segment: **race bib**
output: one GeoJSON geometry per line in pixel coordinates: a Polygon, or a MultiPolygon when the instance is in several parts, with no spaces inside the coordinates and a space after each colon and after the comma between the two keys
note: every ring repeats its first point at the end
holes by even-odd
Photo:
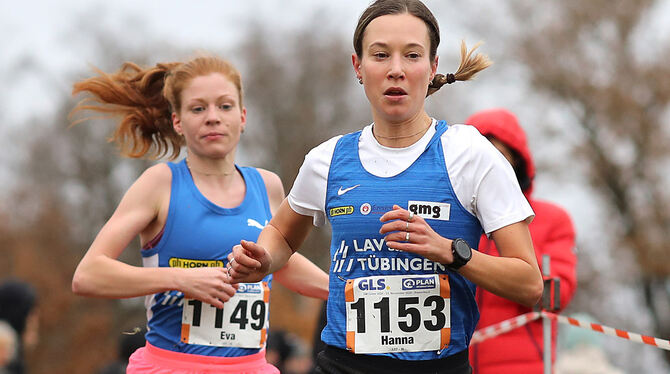
{"type": "Polygon", "coordinates": [[[436,351],[447,347],[450,340],[450,288],[447,274],[431,274],[429,275],[402,275],[365,277],[347,280],[345,287],[346,315],[346,348],[355,353],[374,353],[436,351]]]}
{"type": "Polygon", "coordinates": [[[184,299],[182,318],[181,341],[184,343],[223,347],[252,348],[261,348],[266,341],[269,322],[268,314],[269,310],[269,298],[270,292],[267,282],[259,282],[255,283],[241,283],[235,295],[225,303],[223,309],[219,309],[213,306],[194,299],[184,299]]]}

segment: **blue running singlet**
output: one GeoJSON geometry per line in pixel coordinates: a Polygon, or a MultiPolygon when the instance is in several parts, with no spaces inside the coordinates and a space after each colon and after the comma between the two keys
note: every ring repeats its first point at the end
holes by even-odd
{"type": "Polygon", "coordinates": [[[346,135],[339,139],[335,148],[328,175],[325,211],[332,226],[331,259],[327,323],[322,333],[322,340],[327,344],[356,353],[386,356],[404,360],[432,360],[447,357],[467,349],[479,316],[475,298],[475,285],[456,272],[421,256],[388,248],[379,232],[382,224],[378,219],[396,204],[424,218],[437,233],[449,239],[464,238],[473,248],[477,248],[482,229],[478,220],[461,205],[455,194],[447,171],[440,137],[448,127],[443,120],[436,125],[436,132],[419,158],[404,171],[394,177],[378,177],[367,172],[361,163],[358,150],[360,131],[346,135]]]}
{"type": "MultiPolygon", "coordinates": [[[[203,196],[197,188],[183,159],[180,163],[167,163],[172,172],[171,190],[169,208],[163,234],[155,247],[141,251],[145,267],[178,267],[185,268],[208,267],[224,267],[233,246],[239,244],[241,239],[256,241],[261,230],[272,217],[264,181],[256,169],[247,167],[236,167],[246,183],[246,193],[243,201],[238,207],[227,209],[214,204],[203,196]]],[[[233,357],[250,355],[259,352],[267,337],[269,292],[272,277],[268,276],[261,283],[241,284],[234,298],[224,304],[221,310],[200,301],[185,298],[182,292],[174,290],[147,296],[145,301],[148,323],[147,341],[154,346],[171,351],[201,355],[233,357]]]]}

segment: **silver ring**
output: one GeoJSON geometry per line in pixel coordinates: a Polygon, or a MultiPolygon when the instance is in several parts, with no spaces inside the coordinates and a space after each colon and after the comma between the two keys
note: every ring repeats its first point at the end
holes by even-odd
{"type": "Polygon", "coordinates": [[[406,224],[406,231],[409,231],[409,221],[407,221],[406,224]]]}
{"type": "Polygon", "coordinates": [[[406,242],[409,242],[410,240],[410,233],[408,232],[406,232],[405,239],[406,242]]]}
{"type": "Polygon", "coordinates": [[[229,261],[228,265],[229,264],[231,268],[233,266],[233,262],[236,260],[233,258],[229,261]]]}
{"type": "Polygon", "coordinates": [[[408,222],[411,222],[414,216],[414,214],[411,210],[409,213],[408,222]]]}

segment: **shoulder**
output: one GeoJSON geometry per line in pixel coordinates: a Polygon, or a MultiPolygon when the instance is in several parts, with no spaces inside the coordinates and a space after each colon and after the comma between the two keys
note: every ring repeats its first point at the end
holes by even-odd
{"type": "Polygon", "coordinates": [[[452,145],[473,146],[480,148],[482,147],[488,149],[490,144],[490,142],[483,136],[479,132],[474,126],[459,124],[453,124],[442,134],[441,139],[443,143],[447,143],[452,145]]]}
{"type": "Polygon", "coordinates": [[[442,136],[444,137],[446,136],[459,137],[463,139],[473,139],[471,140],[485,139],[474,126],[461,124],[450,124],[446,131],[442,136]]]}
{"type": "Polygon", "coordinates": [[[275,195],[277,194],[282,195],[281,198],[283,198],[283,186],[282,182],[279,176],[273,172],[260,168],[256,168],[262,179],[267,189],[268,195],[275,195]]]}
{"type": "Polygon", "coordinates": [[[146,169],[140,176],[137,180],[136,184],[149,187],[157,188],[166,186],[169,187],[172,179],[172,172],[169,166],[165,163],[161,163],[152,166],[146,169]]]}
{"type": "Polygon", "coordinates": [[[338,141],[344,136],[342,134],[337,136],[333,137],[313,148],[309,151],[305,157],[305,159],[324,160],[330,160],[338,141]]]}
{"type": "Polygon", "coordinates": [[[171,189],[172,173],[168,165],[164,163],[160,163],[150,167],[143,172],[131,186],[126,193],[123,200],[135,206],[155,206],[169,197],[171,189]]]}
{"type": "Polygon", "coordinates": [[[317,175],[321,177],[327,176],[333,156],[336,145],[342,135],[338,135],[320,144],[312,149],[308,152],[300,169],[299,175],[302,174],[302,176],[317,175]]]}
{"type": "Polygon", "coordinates": [[[496,167],[508,164],[503,155],[492,145],[490,141],[480,134],[478,130],[473,126],[460,124],[450,125],[441,137],[441,140],[447,164],[451,163],[462,164],[469,169],[475,168],[478,170],[486,171],[491,167],[496,167]]]}
{"type": "Polygon", "coordinates": [[[270,210],[273,215],[275,214],[279,206],[285,198],[285,193],[282,182],[278,175],[270,171],[260,168],[256,168],[262,179],[265,185],[267,194],[268,201],[270,205],[270,210]]]}

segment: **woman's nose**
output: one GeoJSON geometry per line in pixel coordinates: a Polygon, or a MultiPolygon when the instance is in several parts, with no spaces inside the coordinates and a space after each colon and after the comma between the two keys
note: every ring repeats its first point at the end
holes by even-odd
{"type": "Polygon", "coordinates": [[[387,78],[392,79],[399,79],[404,78],[404,71],[402,63],[401,58],[397,57],[392,57],[390,62],[389,71],[387,74],[387,78]]]}

